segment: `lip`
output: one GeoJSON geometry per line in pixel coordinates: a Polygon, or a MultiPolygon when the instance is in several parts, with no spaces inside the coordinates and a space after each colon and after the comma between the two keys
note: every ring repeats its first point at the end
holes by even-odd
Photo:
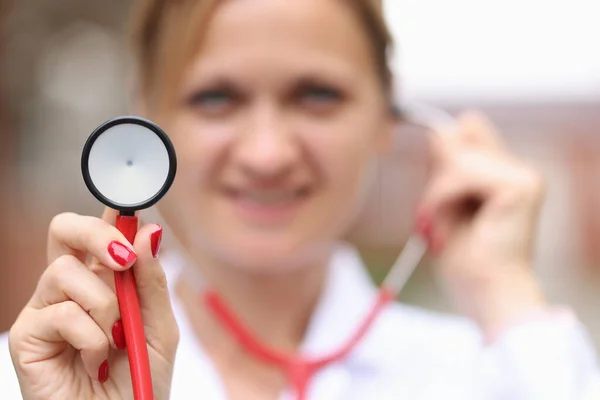
{"type": "Polygon", "coordinates": [[[284,224],[291,220],[298,212],[301,207],[307,200],[313,192],[307,187],[300,187],[291,191],[296,193],[288,200],[270,204],[261,203],[254,201],[244,194],[246,189],[236,189],[228,188],[222,191],[225,198],[233,207],[236,213],[244,220],[260,225],[267,225],[271,226],[284,224]]]}

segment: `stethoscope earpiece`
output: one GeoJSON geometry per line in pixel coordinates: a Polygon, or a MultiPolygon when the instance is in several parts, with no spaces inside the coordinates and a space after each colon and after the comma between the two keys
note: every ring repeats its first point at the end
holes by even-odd
{"type": "Polygon", "coordinates": [[[446,130],[449,128],[455,128],[457,124],[456,118],[449,113],[439,108],[424,103],[414,102],[406,102],[401,107],[397,107],[397,115],[400,121],[407,124],[417,126],[432,131],[446,130]]]}

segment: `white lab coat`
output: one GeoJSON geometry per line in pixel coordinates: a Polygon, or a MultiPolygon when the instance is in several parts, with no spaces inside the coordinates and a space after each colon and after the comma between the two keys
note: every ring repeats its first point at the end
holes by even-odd
{"type": "MultiPolygon", "coordinates": [[[[383,313],[363,340],[345,360],[324,369],[311,382],[308,399],[313,400],[529,400],[600,400],[600,372],[594,350],[583,327],[573,320],[549,317],[516,326],[490,345],[485,345],[476,326],[464,319],[431,312],[395,303],[383,313]]],[[[354,249],[344,247],[337,252],[330,265],[330,279],[311,321],[302,348],[304,353],[319,355],[330,352],[344,343],[373,304],[377,292],[354,249]]],[[[219,375],[197,340],[178,300],[174,297],[173,306],[180,326],[181,336],[174,372],[171,400],[184,400],[195,398],[214,400],[226,400],[226,393],[219,375]]],[[[22,399],[8,352],[7,338],[4,334],[0,339],[0,398],[4,400],[22,399]]],[[[181,268],[175,257],[162,259],[170,284],[174,283],[181,268]]],[[[283,400],[294,400],[293,392],[287,391],[279,397],[283,400]]]]}

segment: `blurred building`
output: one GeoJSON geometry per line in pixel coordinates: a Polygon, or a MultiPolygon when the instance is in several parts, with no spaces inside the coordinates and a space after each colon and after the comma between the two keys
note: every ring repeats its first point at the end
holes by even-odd
{"type": "MultiPolygon", "coordinates": [[[[600,52],[600,25],[592,22],[593,1],[558,1],[550,3],[537,0],[496,2],[492,1],[394,0],[386,3],[388,17],[399,44],[394,63],[400,77],[398,95],[400,101],[420,99],[451,111],[475,107],[483,109],[493,118],[517,153],[539,167],[548,179],[549,190],[541,224],[537,268],[552,300],[573,305],[592,332],[600,350],[600,321],[596,314],[600,304],[600,140],[600,52]]],[[[63,211],[97,214],[102,210],[88,192],[80,176],[79,159],[82,145],[93,129],[108,118],[128,113],[131,80],[125,31],[129,1],[23,0],[0,4],[0,168],[1,202],[0,249],[4,257],[0,267],[0,330],[6,330],[32,292],[45,264],[45,230],[52,216],[63,211]]],[[[425,182],[426,155],[420,134],[404,128],[399,131],[397,151],[379,164],[379,175],[367,207],[349,238],[357,243],[378,277],[397,253],[409,233],[416,201],[425,182]]],[[[431,307],[449,309],[431,278],[431,266],[423,265],[403,295],[403,300],[431,307]]]]}

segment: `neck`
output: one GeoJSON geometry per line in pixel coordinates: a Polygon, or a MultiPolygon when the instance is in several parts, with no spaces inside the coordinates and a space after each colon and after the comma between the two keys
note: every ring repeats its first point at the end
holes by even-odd
{"type": "MultiPolygon", "coordinates": [[[[297,349],[302,341],[312,313],[323,289],[326,277],[329,254],[311,264],[282,274],[266,275],[247,272],[228,266],[204,263],[200,266],[202,275],[234,314],[238,316],[244,326],[264,343],[274,348],[291,353],[297,349]]],[[[230,360],[237,359],[245,354],[245,349],[241,348],[234,338],[206,307],[198,307],[202,303],[198,293],[183,280],[178,286],[178,293],[184,303],[193,326],[205,348],[209,349],[213,357],[230,360]]]]}

